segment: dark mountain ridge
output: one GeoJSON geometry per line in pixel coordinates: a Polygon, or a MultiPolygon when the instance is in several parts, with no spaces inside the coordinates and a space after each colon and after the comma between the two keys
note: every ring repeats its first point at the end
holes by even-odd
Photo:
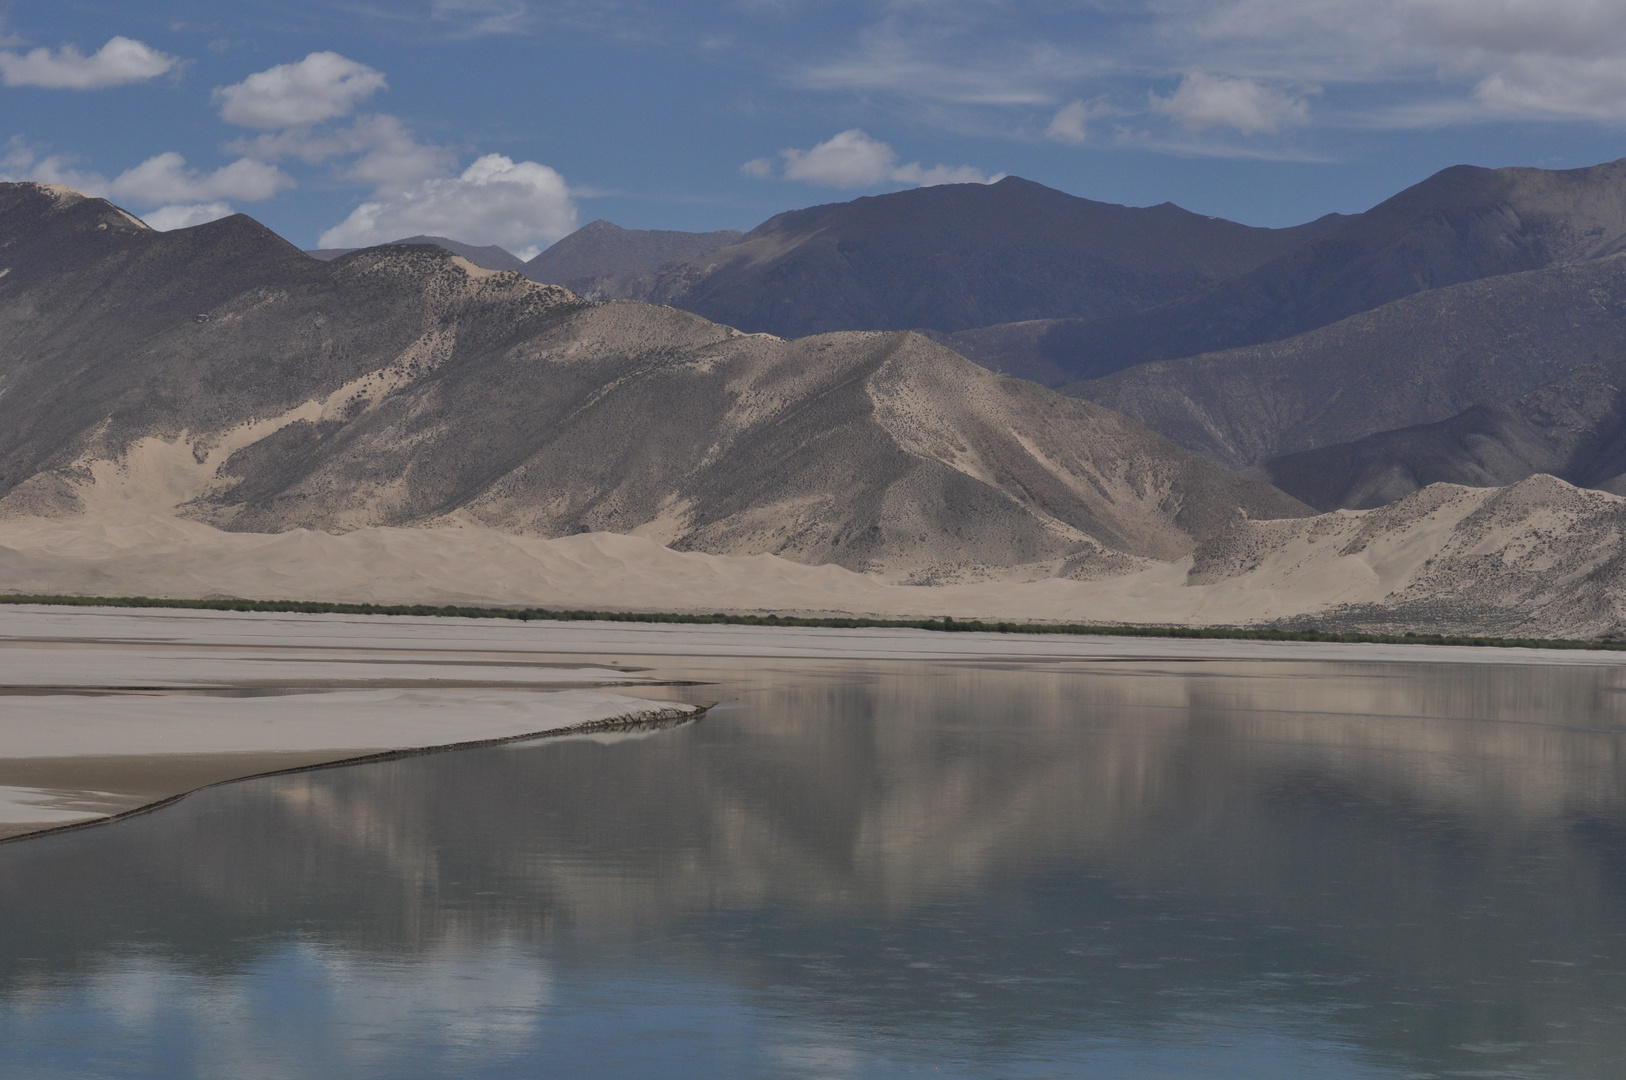
{"type": "Polygon", "coordinates": [[[1078,198],[1014,176],[990,185],[962,184],[922,188],[777,214],[728,247],[661,268],[643,299],[683,308],[749,332],[767,332],[789,338],[837,330],[925,329],[947,332],[1026,319],[1106,316],[1144,309],[1254,268],[1329,232],[1338,222],[1336,215],[1292,229],[1263,229],[1198,215],[1169,204],[1139,209],[1078,198]]]}
{"type": "Polygon", "coordinates": [[[1527,168],[1486,169],[1464,165],[1446,169],[1290,252],[1235,277],[1146,311],[1046,327],[1031,346],[1038,360],[1077,379],[1097,378],[1135,365],[1279,341],[1413,294],[1464,282],[1606,257],[1626,247],[1626,159],[1582,169],[1555,171],[1527,168]]]}
{"type": "Polygon", "coordinates": [[[700,233],[663,230],[631,230],[600,218],[558,241],[524,265],[522,272],[534,281],[561,284],[591,299],[633,299],[652,288],[652,272],[664,264],[698,256],[738,241],[744,235],[735,229],[700,233]]]}
{"type": "MultiPolygon", "coordinates": [[[[487,269],[502,271],[522,272],[525,264],[521,259],[497,245],[475,246],[441,236],[419,235],[395,240],[381,246],[392,246],[425,244],[437,246],[467,259],[475,265],[487,269]]],[[[305,253],[320,260],[328,261],[361,249],[349,248],[333,249],[309,249],[305,253]]]]}
{"type": "Polygon", "coordinates": [[[1358,440],[1382,432],[1444,421],[1474,407],[1504,405],[1587,364],[1611,364],[1626,353],[1626,256],[1614,256],[1564,266],[1481,279],[1416,294],[1295,337],[1252,347],[1141,365],[1070,387],[1069,391],[1134,416],[1192,451],[1239,466],[1261,465],[1269,459],[1358,440]]]}
{"type": "Polygon", "coordinates": [[[1501,488],[1542,472],[1576,485],[1626,495],[1626,356],[1625,352],[1611,364],[1587,364],[1507,404],[1477,405],[1447,420],[1376,434],[1352,443],[1333,445],[1266,461],[1263,471],[1279,486],[1319,509],[1367,509],[1385,505],[1435,482],[1501,488]]]}

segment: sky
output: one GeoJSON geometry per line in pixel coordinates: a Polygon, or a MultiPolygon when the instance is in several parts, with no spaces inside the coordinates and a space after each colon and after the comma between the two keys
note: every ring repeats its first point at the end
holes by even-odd
{"type": "Polygon", "coordinates": [[[1626,156],[1626,0],[667,0],[275,0],[0,0],[0,180],[58,181],[113,200],[159,228],[183,227],[234,212],[249,213],[301,247],[354,247],[426,232],[530,255],[597,217],[631,228],[748,229],[780,211],[928,184],[983,182],[1015,174],[1079,196],[1136,206],[1166,202],[1259,226],[1291,225],[1331,212],[1359,212],[1450,164],[1575,168],[1626,156]]]}

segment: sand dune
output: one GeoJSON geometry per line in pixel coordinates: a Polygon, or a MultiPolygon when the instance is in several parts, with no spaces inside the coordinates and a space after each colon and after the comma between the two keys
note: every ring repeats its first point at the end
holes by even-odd
{"type": "Polygon", "coordinates": [[[366,528],[339,535],[303,530],[272,534],[228,533],[197,522],[162,516],[140,517],[131,505],[66,519],[14,518],[0,522],[0,590],[26,594],[122,595],[534,606],[562,609],[818,613],[1117,623],[1216,625],[1300,621],[1335,627],[1592,637],[1619,634],[1626,626],[1618,579],[1626,560],[1626,499],[1539,476],[1502,490],[1435,485],[1381,510],[1278,521],[1241,521],[1191,556],[1088,582],[1034,577],[936,586],[897,585],[831,565],[809,566],[771,555],[723,556],[672,550],[644,537],[596,532],[554,539],[511,535],[471,524],[438,528],[366,528]]]}

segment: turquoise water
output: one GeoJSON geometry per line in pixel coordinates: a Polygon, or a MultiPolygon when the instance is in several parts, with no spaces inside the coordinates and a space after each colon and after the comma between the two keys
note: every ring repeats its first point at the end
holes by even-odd
{"type": "Polygon", "coordinates": [[[1613,667],[1152,663],[794,666],[673,692],[723,703],[699,724],[630,738],[557,740],[240,782],[110,826],[0,846],[0,1074],[9,1077],[651,1077],[1620,1077],[1626,1070],[1626,677],[1613,667]]]}

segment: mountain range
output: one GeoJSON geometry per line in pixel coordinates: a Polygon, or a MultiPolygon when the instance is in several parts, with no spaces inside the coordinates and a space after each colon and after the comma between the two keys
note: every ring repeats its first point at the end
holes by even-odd
{"type": "Polygon", "coordinates": [[[1375,505],[1434,479],[1477,485],[1547,470],[1584,484],[1607,484],[1597,463],[1568,460],[1608,441],[1607,419],[1541,450],[1509,426],[1470,410],[1516,409],[1520,398],[1584,365],[1612,365],[1626,350],[1618,253],[1626,249],[1626,162],[1570,170],[1450,168],[1357,215],[1330,215],[1294,229],[1256,230],[1167,206],[1134,208],[1091,202],[1019,179],[906,191],[777,215],[736,241],[650,269],[647,261],[596,295],[628,296],[684,308],[736,327],[791,337],[836,329],[916,329],[988,368],[1050,385],[1125,412],[1203,457],[1255,471],[1317,507],[1375,505]],[[1361,443],[1385,432],[1449,422],[1459,441],[1513,440],[1499,451],[1435,449],[1438,433],[1361,443]]]}
{"type": "Polygon", "coordinates": [[[470,523],[520,534],[556,536],[589,531],[639,533],[680,549],[743,555],[765,552],[918,581],[1011,572],[1091,574],[1183,554],[1242,512],[1256,517],[1309,512],[1273,487],[1182,450],[1130,419],[1090,403],[989,372],[921,336],[902,332],[825,334],[794,341],[743,333],[684,311],[632,302],[588,303],[564,289],[481,268],[434,245],[387,246],[316,261],[245,216],[158,234],[112,205],[58,187],[0,186],[0,341],[0,514],[74,514],[84,489],[154,447],[187,447],[166,495],[186,496],[182,514],[231,530],[263,532],[470,523]]]}
{"type": "Polygon", "coordinates": [[[1358,215],[1330,215],[1294,229],[1254,230],[1164,206],[1140,209],[1089,202],[1018,179],[908,191],[778,215],[733,244],[659,268],[645,299],[691,309],[733,325],[791,336],[816,330],[914,328],[991,369],[1045,383],[1133,416],[1193,452],[1259,474],[1319,509],[1374,507],[1434,481],[1480,485],[1512,482],[1539,471],[1609,490],[1616,475],[1604,449],[1619,433],[1613,412],[1602,405],[1545,420],[1547,404],[1573,392],[1563,380],[1588,365],[1613,373],[1626,351],[1626,161],[1572,170],[1449,168],[1358,215]]]}
{"type": "MultiPolygon", "coordinates": [[[[456,550],[458,533],[540,539],[616,535],[723,560],[764,556],[865,574],[836,590],[850,599],[870,580],[949,587],[1062,578],[1103,584],[1052,598],[1175,620],[1329,618],[1470,628],[1476,619],[1532,632],[1626,633],[1626,607],[1604,601],[1626,530],[1626,377],[1626,164],[1574,171],[1449,169],[1365,213],[1268,231],[1161,207],[1111,207],[1015,179],[902,192],[779,215],[746,234],[628,230],[596,221],[530,261],[434,236],[313,259],[245,216],[159,234],[116,207],[60,187],[0,185],[0,521],[103,522],[136,510],[189,522],[186,537],[419,530],[456,550]],[[1440,559],[1472,533],[1462,558],[1545,559],[1546,568],[1446,603],[1440,559]],[[1389,539],[1316,548],[1317,538],[1347,533],[1353,509],[1389,539]],[[1431,560],[1380,571],[1369,554],[1391,542],[1431,560]],[[1479,487],[1541,493],[1512,503],[1437,494],[1479,487]],[[1553,530],[1585,523],[1587,550],[1552,547],[1553,530]],[[1584,593],[1593,614],[1579,624],[1560,615],[1584,593]]],[[[821,587],[788,571],[773,571],[799,598],[821,587]]],[[[976,593],[985,610],[1011,610],[1002,593],[976,593]]]]}

